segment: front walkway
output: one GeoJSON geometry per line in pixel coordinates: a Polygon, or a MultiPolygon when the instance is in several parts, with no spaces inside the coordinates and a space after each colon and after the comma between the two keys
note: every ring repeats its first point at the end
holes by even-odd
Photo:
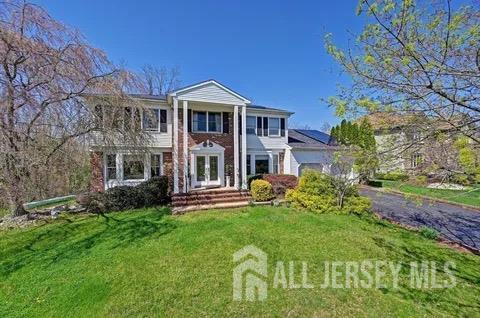
{"type": "Polygon", "coordinates": [[[475,210],[451,204],[422,200],[422,202],[413,201],[400,194],[393,194],[387,193],[370,188],[360,188],[361,194],[369,197],[372,201],[374,211],[383,217],[407,225],[416,227],[427,226],[435,229],[440,232],[442,236],[450,240],[475,249],[480,250],[480,210],[475,210]]]}

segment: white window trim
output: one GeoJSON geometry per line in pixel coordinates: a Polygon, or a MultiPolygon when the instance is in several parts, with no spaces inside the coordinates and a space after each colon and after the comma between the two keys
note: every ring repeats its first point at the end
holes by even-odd
{"type": "MultiPolygon", "coordinates": [[[[257,125],[257,116],[253,115],[247,115],[247,118],[246,123],[248,123],[248,117],[253,117],[255,119],[254,126],[254,131],[255,131],[253,135],[256,135],[258,136],[257,125]]],[[[248,124],[247,127],[247,135],[252,135],[248,133],[248,124]]]]}
{"type": "Polygon", "coordinates": [[[140,114],[141,113],[140,117],[141,121],[141,129],[146,132],[153,133],[162,134],[167,135],[169,130],[168,124],[169,126],[169,119],[168,121],[169,115],[169,110],[165,108],[155,107],[147,107],[142,109],[141,110],[140,114]],[[158,124],[156,129],[146,129],[144,126],[144,112],[150,110],[158,110],[158,124]],[[167,130],[166,132],[162,132],[160,131],[161,123],[161,110],[165,110],[166,112],[166,120],[167,130]]]}
{"type": "Polygon", "coordinates": [[[268,137],[280,137],[281,135],[281,118],[279,117],[268,117],[268,137]],[[271,127],[272,127],[270,122],[271,120],[272,119],[277,119],[278,121],[278,134],[271,134],[270,131],[271,127]]]}
{"type": "Polygon", "coordinates": [[[124,155],[135,155],[135,153],[125,152],[117,152],[119,153],[108,152],[104,153],[103,160],[103,172],[105,188],[106,189],[116,186],[137,184],[148,180],[152,177],[151,174],[151,155],[160,155],[160,173],[163,177],[164,173],[164,157],[163,152],[156,152],[148,152],[144,154],[144,179],[124,179],[124,155]],[[107,180],[107,155],[115,155],[116,159],[116,179],[107,180]]]}
{"type": "Polygon", "coordinates": [[[223,112],[219,111],[212,111],[196,110],[192,110],[191,121],[192,133],[204,133],[219,134],[223,134],[223,112]],[[194,113],[197,112],[202,112],[206,113],[206,131],[199,131],[194,129],[194,113]],[[208,123],[209,113],[219,113],[220,115],[220,131],[209,131],[209,127],[208,123]]]}

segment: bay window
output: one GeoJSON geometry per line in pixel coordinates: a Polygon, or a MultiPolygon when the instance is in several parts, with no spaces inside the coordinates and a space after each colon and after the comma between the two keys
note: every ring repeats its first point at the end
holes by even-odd
{"type": "Polygon", "coordinates": [[[123,158],[123,164],[124,180],[140,180],[145,178],[144,175],[144,157],[140,155],[124,155],[123,158]]]}

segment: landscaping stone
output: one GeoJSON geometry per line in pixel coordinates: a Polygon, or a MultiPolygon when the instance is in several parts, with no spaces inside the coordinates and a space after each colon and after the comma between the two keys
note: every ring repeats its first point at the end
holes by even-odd
{"type": "Polygon", "coordinates": [[[428,185],[427,188],[437,189],[456,190],[465,190],[469,188],[458,184],[448,183],[432,183],[428,185]]]}

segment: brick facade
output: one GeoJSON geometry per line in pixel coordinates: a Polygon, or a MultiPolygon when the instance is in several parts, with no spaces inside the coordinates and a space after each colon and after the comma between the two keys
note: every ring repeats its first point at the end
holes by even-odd
{"type": "MultiPolygon", "coordinates": [[[[216,143],[225,148],[224,155],[224,179],[226,183],[226,176],[230,175],[230,187],[234,185],[234,155],[233,112],[228,113],[229,123],[229,133],[198,133],[188,132],[188,148],[208,140],[212,142],[216,143]]],[[[178,123],[178,131],[179,141],[178,145],[179,165],[179,188],[182,192],[183,184],[183,167],[184,169],[183,160],[183,110],[179,108],[178,123]]]]}
{"type": "Polygon", "coordinates": [[[103,152],[90,152],[91,177],[90,180],[90,191],[95,192],[104,192],[104,186],[103,163],[103,152]]]}

